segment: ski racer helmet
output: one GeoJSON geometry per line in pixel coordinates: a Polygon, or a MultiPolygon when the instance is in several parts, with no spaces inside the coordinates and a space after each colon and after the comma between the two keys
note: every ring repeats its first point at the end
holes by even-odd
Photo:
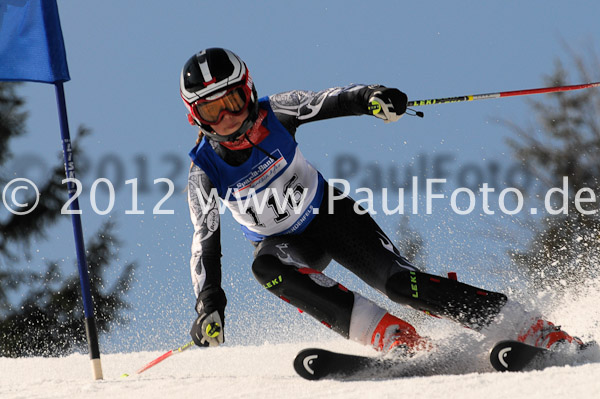
{"type": "Polygon", "coordinates": [[[234,141],[245,132],[252,127],[258,116],[258,104],[256,91],[246,65],[237,55],[227,49],[219,48],[210,48],[201,51],[190,58],[185,64],[182,70],[180,80],[180,93],[185,105],[189,112],[188,119],[192,125],[198,125],[203,133],[210,138],[218,142],[234,141]],[[231,134],[224,136],[217,134],[210,126],[220,122],[225,114],[240,115],[247,109],[249,110],[249,115],[238,130],[231,134]]]}

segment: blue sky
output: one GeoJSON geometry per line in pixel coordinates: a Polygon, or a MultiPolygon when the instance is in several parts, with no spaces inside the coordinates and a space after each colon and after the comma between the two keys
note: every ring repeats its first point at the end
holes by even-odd
{"type": "MultiPolygon", "coordinates": [[[[317,90],[354,83],[377,83],[402,89],[412,100],[542,87],[544,75],[552,74],[556,58],[568,59],[565,43],[579,53],[598,48],[600,5],[588,1],[416,2],[382,1],[374,3],[347,1],[261,2],[131,1],[58,1],[72,81],[65,84],[71,132],[83,123],[94,131],[83,143],[90,158],[80,162],[90,170],[80,174],[85,186],[82,201],[84,233],[89,236],[107,217],[116,221],[123,245],[119,250],[119,262],[139,262],[131,297],[130,325],[103,339],[105,350],[161,349],[186,343],[194,304],[188,265],[191,231],[184,189],[189,153],[198,132],[188,124],[178,90],[180,68],[191,55],[206,47],[227,47],[242,57],[249,67],[260,96],[295,89],[317,90]],[[89,199],[90,184],[98,177],[108,177],[117,187],[115,209],[107,216],[94,215],[89,199]],[[174,210],[174,215],[152,215],[152,207],[163,197],[162,185],[152,185],[153,178],[170,177],[178,189],[162,206],[174,210]],[[139,207],[146,215],[124,215],[131,206],[131,189],[124,180],[145,177],[149,183],[139,195],[139,207]]],[[[504,140],[511,134],[501,119],[527,125],[533,119],[524,97],[421,107],[426,118],[404,117],[396,124],[386,124],[370,116],[342,118],[303,126],[296,135],[303,153],[329,178],[335,177],[342,159],[358,162],[357,174],[349,179],[354,188],[379,179],[388,186],[392,174],[425,167],[430,176],[437,161],[452,185],[464,178],[505,181],[514,163],[504,140]]],[[[460,218],[447,210],[448,201],[441,201],[432,215],[411,215],[411,224],[422,234],[429,249],[427,270],[433,273],[459,272],[469,283],[485,282],[490,289],[507,286],[506,240],[525,233],[510,224],[510,217],[473,215],[460,218]]],[[[229,215],[223,216],[224,287],[230,299],[227,328],[229,343],[259,342],[293,336],[319,336],[323,329],[267,295],[251,276],[252,250],[229,215]],[[300,327],[276,327],[281,317],[300,327]]],[[[61,146],[53,86],[27,83],[19,91],[27,99],[29,135],[13,143],[17,173],[42,180],[44,166],[56,161],[61,146]]],[[[40,259],[61,259],[68,271],[75,258],[69,217],[65,218],[38,247],[40,259]]],[[[381,299],[335,265],[326,272],[375,299],[381,299]]],[[[392,238],[401,216],[375,216],[392,238]]],[[[580,83],[572,66],[569,84],[580,83]]]]}

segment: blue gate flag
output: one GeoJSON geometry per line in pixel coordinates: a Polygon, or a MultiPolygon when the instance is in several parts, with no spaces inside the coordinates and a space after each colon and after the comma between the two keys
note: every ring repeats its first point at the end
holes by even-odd
{"type": "Polygon", "coordinates": [[[70,80],[68,69],[64,44],[56,0],[0,0],[0,80],[7,81],[29,81],[49,83],[64,82],[70,80]]]}

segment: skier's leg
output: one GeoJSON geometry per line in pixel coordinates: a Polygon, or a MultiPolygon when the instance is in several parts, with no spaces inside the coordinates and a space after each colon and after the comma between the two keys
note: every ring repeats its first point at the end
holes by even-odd
{"type": "Polygon", "coordinates": [[[323,250],[336,261],[356,275],[370,286],[384,293],[387,281],[392,275],[404,271],[418,271],[418,269],[402,256],[392,242],[367,212],[356,213],[355,208],[361,209],[349,196],[331,201],[333,197],[338,198],[342,195],[336,188],[326,186],[325,194],[317,216],[302,234],[312,241],[318,243],[323,250]]]}
{"type": "Polygon", "coordinates": [[[310,239],[319,243],[332,258],[351,271],[368,284],[385,294],[394,301],[431,314],[445,317],[490,336],[494,335],[503,339],[516,339],[529,343],[549,347],[556,342],[566,342],[580,344],[581,340],[571,336],[538,314],[527,312],[515,301],[507,302],[507,298],[504,294],[485,290],[448,278],[429,274],[420,271],[404,258],[367,212],[359,215],[355,211],[356,203],[348,197],[331,201],[332,196],[340,197],[340,190],[328,188],[318,216],[310,225],[305,232],[310,239]],[[335,209],[330,209],[330,201],[335,209]]]}
{"type": "Polygon", "coordinates": [[[411,325],[391,315],[374,303],[360,295],[351,291],[323,274],[319,270],[309,267],[306,257],[311,258],[317,267],[322,270],[330,260],[322,251],[322,257],[315,256],[317,247],[297,236],[283,236],[267,239],[258,246],[252,268],[255,277],[265,288],[285,301],[314,317],[323,324],[345,337],[365,345],[372,345],[376,350],[387,351],[393,347],[402,345],[411,350],[425,345],[425,341],[419,336],[411,325]]]}
{"type": "Polygon", "coordinates": [[[412,272],[404,271],[391,276],[386,284],[385,291],[391,300],[408,305],[416,309],[451,319],[467,327],[477,330],[489,325],[507,301],[507,297],[503,294],[485,290],[451,279],[420,272],[412,272]]]}
{"type": "MultiPolygon", "coordinates": [[[[313,240],[320,243],[328,254],[335,260],[355,274],[368,284],[385,294],[394,301],[433,314],[446,317],[472,328],[479,329],[490,322],[506,302],[506,295],[484,290],[447,278],[421,272],[407,261],[368,213],[358,214],[355,209],[356,203],[348,197],[332,201],[333,212],[330,208],[329,199],[332,193],[327,193],[318,216],[308,227],[306,233],[313,240]]],[[[334,191],[334,195],[339,196],[339,191],[334,191]]]]}

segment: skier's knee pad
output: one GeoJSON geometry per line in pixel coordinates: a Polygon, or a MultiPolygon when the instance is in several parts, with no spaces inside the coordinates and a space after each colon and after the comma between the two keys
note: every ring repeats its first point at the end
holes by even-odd
{"type": "Polygon", "coordinates": [[[343,286],[316,270],[309,268],[297,268],[293,266],[283,264],[275,255],[259,255],[253,262],[252,269],[254,276],[265,288],[285,301],[314,317],[330,328],[348,338],[351,313],[354,303],[354,294],[343,286]]]}
{"type": "Polygon", "coordinates": [[[422,311],[451,319],[477,331],[490,323],[507,301],[507,297],[504,294],[488,291],[450,279],[425,273],[412,271],[405,271],[392,275],[386,284],[386,293],[390,299],[398,303],[405,304],[422,311]]]}
{"type": "Polygon", "coordinates": [[[273,279],[277,280],[279,275],[286,270],[283,269],[287,267],[280,262],[280,261],[276,256],[270,255],[263,255],[256,257],[252,265],[252,271],[255,278],[263,285],[267,288],[267,283],[273,279]]]}

